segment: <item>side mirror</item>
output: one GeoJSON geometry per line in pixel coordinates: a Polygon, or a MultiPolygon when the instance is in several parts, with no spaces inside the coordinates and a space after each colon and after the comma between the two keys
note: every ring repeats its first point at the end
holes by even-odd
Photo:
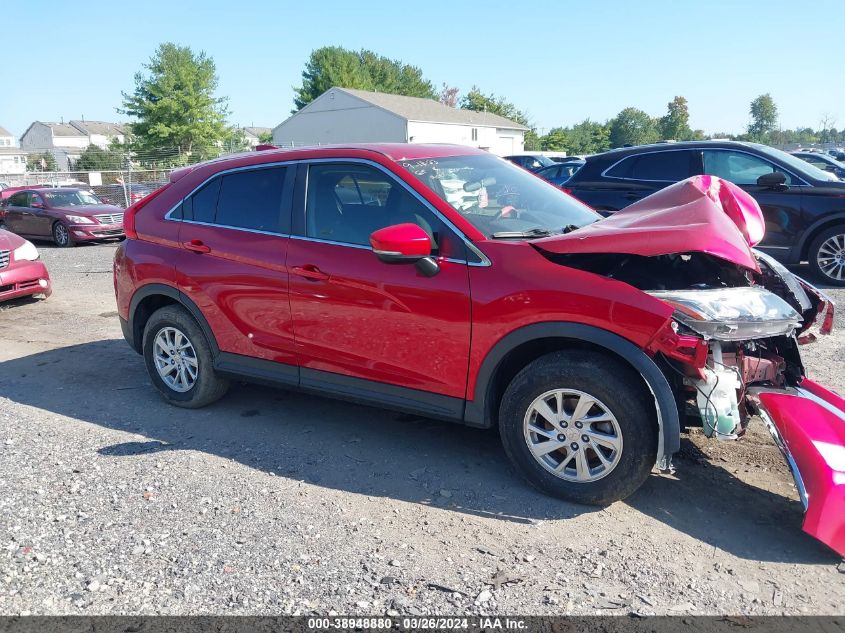
{"type": "Polygon", "coordinates": [[[431,256],[432,243],[428,234],[418,225],[411,223],[403,223],[382,228],[372,233],[370,239],[374,254],[384,263],[415,263],[419,271],[426,276],[432,276],[440,270],[437,263],[431,256]]]}
{"type": "Polygon", "coordinates": [[[757,180],[757,185],[763,187],[776,189],[781,188],[785,185],[786,179],[786,175],[781,172],[775,171],[774,172],[763,174],[757,180]]]}

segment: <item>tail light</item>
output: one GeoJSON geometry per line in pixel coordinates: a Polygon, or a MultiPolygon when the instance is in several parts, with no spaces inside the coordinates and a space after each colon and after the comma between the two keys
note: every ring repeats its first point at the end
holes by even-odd
{"type": "Polygon", "coordinates": [[[126,209],[124,213],[124,232],[126,237],[130,239],[137,239],[138,235],[135,226],[135,217],[137,213],[151,202],[169,187],[171,183],[167,183],[158,189],[135,202],[126,209]]]}
{"type": "Polygon", "coordinates": [[[572,189],[564,186],[561,186],[560,189],[565,193],[569,195],[573,194],[572,193],[572,189]]]}

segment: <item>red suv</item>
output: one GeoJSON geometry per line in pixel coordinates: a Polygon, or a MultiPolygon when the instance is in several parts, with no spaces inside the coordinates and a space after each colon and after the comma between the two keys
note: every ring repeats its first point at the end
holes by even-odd
{"type": "Polygon", "coordinates": [[[830,476],[836,465],[814,448],[821,440],[845,450],[845,401],[805,377],[797,344],[813,339],[809,328],[831,329],[833,308],[823,294],[750,246],[763,236],[759,205],[739,188],[707,175],[681,182],[606,219],[548,183],[486,152],[457,146],[371,145],[261,151],[212,161],[173,172],[170,183],[126,210],[126,240],[114,256],[115,289],[124,336],[145,359],[152,381],[167,401],[185,408],[203,407],[224,395],[232,378],[274,383],[482,427],[496,426],[513,465],[541,490],[577,502],[606,504],[634,492],[656,466],[669,470],[684,425],[697,422],[713,438],[741,437],[752,412],[764,418],[785,452],[809,507],[804,528],[845,553],[845,479],[830,476]]]}

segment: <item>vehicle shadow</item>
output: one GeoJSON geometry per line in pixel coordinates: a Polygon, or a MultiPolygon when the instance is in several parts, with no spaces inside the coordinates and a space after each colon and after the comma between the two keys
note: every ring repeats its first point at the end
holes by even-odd
{"type": "MultiPolygon", "coordinates": [[[[63,347],[0,363],[0,394],[13,401],[108,428],[138,434],[147,438],[100,446],[98,453],[108,459],[124,460],[160,451],[195,450],[237,461],[249,467],[328,488],[434,506],[450,511],[514,522],[561,521],[599,509],[561,502],[534,491],[515,474],[502,450],[496,433],[357,405],[312,395],[249,385],[234,385],[227,398],[202,410],[182,410],[164,404],[149,381],[142,360],[123,341],[114,339],[63,347]],[[80,385],[96,385],[98,396],[92,403],[91,390],[80,385]]],[[[835,554],[800,531],[801,507],[799,502],[743,483],[721,467],[701,464],[687,444],[677,478],[653,476],[625,503],[660,522],[738,557],[762,561],[807,562],[836,562],[835,554]]]]}

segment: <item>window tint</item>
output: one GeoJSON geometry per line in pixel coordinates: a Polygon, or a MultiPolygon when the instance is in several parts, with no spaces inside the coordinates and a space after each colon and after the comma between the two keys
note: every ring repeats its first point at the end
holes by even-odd
{"type": "Polygon", "coordinates": [[[558,176],[560,170],[560,166],[554,166],[550,167],[544,168],[537,172],[538,175],[544,178],[549,179],[554,178],[558,176]]]}
{"type": "Polygon", "coordinates": [[[221,177],[213,179],[199,190],[187,200],[184,209],[185,219],[193,220],[199,222],[214,223],[215,213],[220,186],[221,177]]]}
{"type": "MultiPolygon", "coordinates": [[[[739,152],[720,150],[704,150],[703,155],[704,170],[705,174],[717,176],[739,185],[751,185],[756,184],[758,178],[762,175],[776,171],[782,171],[767,161],[754,155],[739,152]]],[[[792,178],[787,173],[783,172],[786,177],[786,184],[793,184],[792,178]]]]}
{"type": "Polygon", "coordinates": [[[19,206],[23,207],[27,206],[28,193],[24,192],[19,192],[10,196],[8,205],[13,206],[19,206]]]}
{"type": "Polygon", "coordinates": [[[629,156],[619,162],[606,171],[605,176],[617,178],[631,178],[632,170],[636,156],[629,156]]]}
{"type": "Polygon", "coordinates": [[[370,246],[369,239],[371,233],[387,226],[404,223],[414,223],[424,229],[432,239],[433,254],[465,259],[463,243],[440,220],[403,186],[382,172],[367,166],[354,164],[322,164],[309,167],[306,209],[306,233],[308,237],[348,244],[370,246]]]}
{"type": "Polygon", "coordinates": [[[217,204],[216,223],[221,225],[272,232],[281,232],[282,197],[286,167],[274,167],[236,172],[223,176],[217,204]]]}
{"type": "Polygon", "coordinates": [[[690,153],[685,151],[667,151],[642,154],[637,157],[633,165],[632,178],[643,180],[678,181],[690,177],[690,153]]]}

